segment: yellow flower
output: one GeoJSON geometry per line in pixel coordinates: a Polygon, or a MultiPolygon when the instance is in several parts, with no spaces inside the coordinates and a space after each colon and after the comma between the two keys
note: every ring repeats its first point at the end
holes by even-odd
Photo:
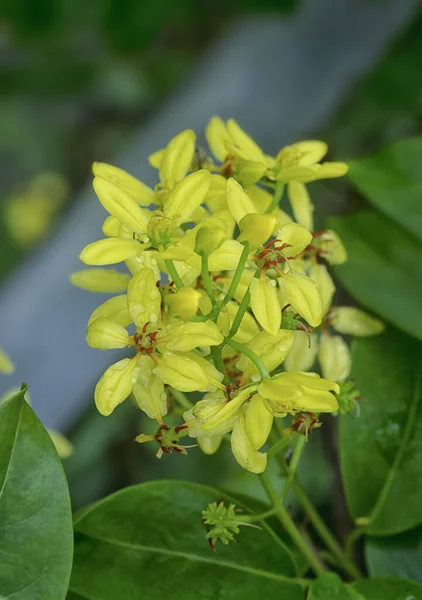
{"type": "Polygon", "coordinates": [[[111,365],[104,373],[97,384],[95,390],[94,397],[97,408],[102,415],[109,416],[119,404],[121,404],[131,393],[135,383],[137,383],[141,368],[139,364],[139,357],[135,356],[133,359],[125,358],[111,365]]]}
{"type": "Polygon", "coordinates": [[[311,326],[316,327],[321,323],[323,315],[322,301],[320,293],[316,283],[307,276],[293,270],[289,273],[283,273],[283,276],[278,279],[279,284],[282,295],[287,303],[291,305],[311,326]]]}
{"type": "Polygon", "coordinates": [[[85,270],[78,271],[70,275],[70,280],[73,285],[93,292],[116,293],[126,291],[129,282],[131,278],[129,274],[119,272],[113,269],[87,269],[85,270]]]}

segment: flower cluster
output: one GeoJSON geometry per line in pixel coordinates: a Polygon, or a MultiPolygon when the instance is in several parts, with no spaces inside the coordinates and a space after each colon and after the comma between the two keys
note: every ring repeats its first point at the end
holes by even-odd
{"type": "Polygon", "coordinates": [[[274,157],[267,155],[232,119],[226,123],[214,116],[205,132],[213,157],[197,147],[194,131],[184,130],[148,159],[158,171],[159,182],[153,189],[117,167],[97,162],[93,167],[95,192],[108,215],[103,224],[104,238],[87,245],[80,254],[81,261],[96,268],[76,272],[70,277],[74,284],[89,290],[118,294],[102,303],[89,318],[86,337],[89,346],[100,349],[131,348],[134,356],[123,358],[107,369],[96,386],[95,401],[99,411],[106,416],[131,395],[138,407],[159,424],[159,436],[140,435],[138,441],[157,440],[163,453],[184,450],[163,425],[169,405],[169,390],[188,407],[190,403],[183,393],[202,392],[204,396],[184,412],[183,432],[196,439],[205,453],[216,452],[223,437],[230,435],[233,454],[241,466],[255,473],[266,469],[267,455],[263,450],[275,419],[302,413],[337,412],[339,385],[349,375],[350,359],[347,345],[338,334],[369,335],[382,331],[382,323],[357,309],[331,306],[335,287],[326,265],[343,263],[348,257],[339,237],[332,231],[313,232],[313,207],[305,184],[319,179],[339,177],[347,173],[346,163],[321,162],[328,149],[322,141],[305,141],[284,148],[274,157]],[[279,207],[286,191],[293,217],[279,207]],[[323,376],[310,372],[318,353],[323,376]],[[125,262],[128,272],[103,267],[125,262]]]}

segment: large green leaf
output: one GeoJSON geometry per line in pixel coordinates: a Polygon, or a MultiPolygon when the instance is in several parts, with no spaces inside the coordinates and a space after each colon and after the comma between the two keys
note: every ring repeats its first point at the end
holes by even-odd
{"type": "Polygon", "coordinates": [[[348,261],[335,269],[336,274],[346,289],[360,302],[411,335],[422,339],[421,299],[422,295],[422,245],[410,235],[381,214],[377,213],[360,213],[341,218],[332,218],[328,220],[328,226],[340,235],[348,252],[348,261]]]}
{"type": "Polygon", "coordinates": [[[422,242],[422,137],[400,140],[370,157],[350,162],[348,176],[364,197],[386,214],[399,223],[422,242]]]}
{"type": "Polygon", "coordinates": [[[304,596],[303,586],[288,578],[296,576],[290,553],[280,539],[263,523],[263,530],[243,527],[238,537],[238,543],[219,547],[216,553],[212,552],[206,540],[206,532],[201,520],[201,511],[211,502],[221,499],[223,494],[215,489],[191,483],[174,481],[153,481],[123,490],[92,506],[90,510],[83,511],[75,523],[75,554],[70,589],[84,597],[102,600],[131,600],[140,596],[153,600],[170,597],[174,600],[198,600],[216,598],[220,600],[254,600],[264,594],[281,597],[285,600],[302,600],[304,596]]]}
{"type": "Polygon", "coordinates": [[[411,579],[422,583],[422,526],[395,536],[387,537],[369,537],[366,541],[365,547],[368,569],[371,576],[394,576],[411,579]]]}
{"type": "Polygon", "coordinates": [[[352,587],[358,592],[367,600],[422,600],[422,587],[420,584],[410,581],[392,578],[375,578],[371,579],[360,580],[354,583],[352,587]]]}
{"type": "Polygon", "coordinates": [[[50,437],[25,400],[25,389],[0,406],[0,594],[14,600],[62,600],[66,595],[72,563],[72,522],[70,500],[66,481],[62,467],[50,437]]]}
{"type": "Polygon", "coordinates": [[[318,577],[311,585],[307,599],[308,600],[364,600],[363,596],[354,589],[348,585],[343,583],[339,576],[335,573],[327,572],[318,577]]]}
{"type": "Polygon", "coordinates": [[[352,376],[356,378],[358,387],[367,402],[362,404],[360,417],[341,416],[340,425],[340,460],[346,495],[352,518],[365,517],[369,519],[368,533],[376,535],[392,535],[416,526],[422,522],[421,502],[422,490],[421,466],[422,454],[422,415],[421,384],[422,344],[400,332],[391,328],[382,335],[355,341],[353,351],[353,367],[352,376]]]}

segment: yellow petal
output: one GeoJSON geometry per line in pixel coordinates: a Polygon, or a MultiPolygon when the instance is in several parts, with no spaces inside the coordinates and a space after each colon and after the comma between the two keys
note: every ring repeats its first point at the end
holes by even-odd
{"type": "Polygon", "coordinates": [[[239,126],[235,120],[229,119],[227,122],[227,130],[232,141],[241,154],[244,159],[263,163],[265,166],[266,162],[266,158],[262,150],[246,132],[239,126]]]}
{"type": "Polygon", "coordinates": [[[294,257],[301,253],[312,241],[312,235],[308,229],[296,223],[287,223],[280,228],[276,233],[277,239],[284,243],[289,244],[289,247],[282,251],[282,254],[287,257],[294,257]]]}
{"type": "Polygon", "coordinates": [[[254,448],[247,434],[245,424],[245,418],[242,412],[241,412],[235,422],[231,437],[231,443],[232,451],[238,463],[244,468],[253,473],[261,473],[266,470],[267,460],[267,454],[259,452],[254,448]]]}
{"type": "MultiPolygon", "coordinates": [[[[251,341],[253,337],[259,333],[259,328],[255,320],[250,313],[246,312],[243,316],[237,332],[233,338],[236,341],[240,343],[247,343],[251,341]]],[[[220,312],[217,323],[222,332],[227,336],[228,335],[239,308],[239,303],[232,301],[227,304],[227,306],[220,312]]]]}
{"type": "Polygon", "coordinates": [[[301,154],[300,158],[298,159],[300,165],[312,165],[319,162],[327,153],[328,147],[326,143],[321,141],[315,140],[306,140],[293,144],[293,148],[297,149],[301,154]]]}
{"type": "Polygon", "coordinates": [[[131,324],[133,320],[128,310],[127,299],[127,294],[123,294],[111,298],[100,305],[93,311],[88,322],[88,326],[96,319],[101,317],[112,321],[125,328],[131,324]]]}
{"type": "Polygon", "coordinates": [[[272,429],[273,419],[273,413],[267,401],[258,394],[256,394],[248,403],[244,408],[245,422],[245,431],[254,449],[259,450],[266,442],[272,429]]]}
{"type": "Polygon", "coordinates": [[[247,242],[252,248],[257,248],[265,243],[270,238],[278,224],[278,221],[275,215],[271,214],[247,214],[240,220],[239,224],[240,234],[238,240],[243,243],[247,242]]]}
{"type": "Polygon", "coordinates": [[[336,331],[344,335],[363,336],[368,336],[377,335],[383,332],[385,328],[384,323],[380,320],[355,307],[335,307],[330,313],[330,323],[336,331]]]}
{"type": "Polygon", "coordinates": [[[175,293],[170,294],[166,297],[165,301],[169,311],[169,315],[173,317],[179,317],[183,319],[190,319],[197,313],[202,296],[200,292],[191,287],[183,287],[175,293]]]}
{"type": "Polygon", "coordinates": [[[214,227],[201,227],[196,235],[194,251],[201,256],[207,256],[221,247],[221,246],[227,238],[227,234],[224,228],[214,227]]]}
{"type": "MultiPolygon", "coordinates": [[[[223,342],[224,338],[218,326],[210,320],[205,322],[191,322],[176,324],[169,324],[164,334],[164,341],[166,349],[173,351],[181,351],[179,352],[189,351],[199,347],[210,346],[217,346],[223,342]]],[[[161,335],[157,339],[158,342],[161,335]]]]}
{"type": "MultiPolygon", "coordinates": [[[[293,344],[294,338],[294,331],[286,330],[281,329],[274,335],[265,331],[258,333],[248,344],[249,349],[253,351],[264,363],[268,371],[272,371],[280,365],[288,356],[293,344]]],[[[248,377],[250,377],[258,373],[256,366],[248,357],[242,355],[236,366],[248,377]]]]}
{"type": "Polygon", "coordinates": [[[310,198],[309,194],[305,185],[291,180],[288,184],[288,196],[293,212],[294,217],[296,221],[310,231],[313,231],[314,224],[313,219],[314,206],[310,198]]]}
{"type": "Polygon", "coordinates": [[[316,283],[307,276],[293,270],[289,273],[286,273],[278,280],[281,292],[286,300],[311,326],[316,327],[322,322],[322,299],[316,283]]]}
{"type": "Polygon", "coordinates": [[[236,397],[227,402],[214,414],[204,422],[204,431],[208,431],[213,429],[229,419],[234,415],[238,414],[239,409],[250,397],[252,393],[256,388],[258,386],[251,386],[241,390],[236,397]]]}
{"type": "Polygon", "coordinates": [[[161,358],[159,365],[153,370],[166,384],[170,385],[174,388],[183,392],[204,391],[209,387],[209,381],[207,375],[199,365],[187,356],[175,354],[166,351],[161,358]]]}
{"type": "Polygon", "coordinates": [[[106,238],[88,244],[82,251],[79,256],[80,260],[86,264],[98,266],[119,263],[129,258],[142,250],[142,245],[136,240],[120,238],[106,238]]]}
{"type": "Polygon", "coordinates": [[[159,169],[160,181],[164,183],[172,190],[174,184],[182,179],[188,171],[192,163],[195,150],[195,142],[196,138],[195,133],[191,130],[185,130],[174,137],[167,146],[161,158],[159,169]]]}
{"type": "Polygon", "coordinates": [[[272,195],[267,191],[256,185],[251,185],[246,188],[246,192],[254,204],[255,210],[254,212],[261,214],[265,213],[272,201],[272,195]]]}
{"type": "Polygon", "coordinates": [[[210,120],[206,128],[205,133],[206,139],[213,155],[221,162],[224,162],[227,155],[227,151],[226,144],[230,139],[226,126],[222,119],[214,115],[210,120]]]}
{"type": "Polygon", "coordinates": [[[77,271],[70,275],[70,280],[72,284],[83,289],[94,292],[115,293],[126,291],[130,278],[130,274],[122,273],[114,269],[84,269],[86,270],[77,271]]]}
{"type": "Polygon", "coordinates": [[[100,317],[90,323],[87,329],[86,336],[86,341],[90,347],[104,350],[108,349],[123,348],[134,344],[133,339],[128,333],[124,327],[108,319],[100,317]]]}
{"type": "Polygon", "coordinates": [[[95,177],[93,183],[94,189],[103,207],[123,225],[133,232],[140,234],[146,234],[149,220],[149,213],[140,207],[126,190],[101,177],[95,177]]]}
{"type": "Polygon", "coordinates": [[[320,167],[309,181],[313,181],[317,180],[324,179],[336,178],[344,176],[348,171],[349,167],[346,163],[338,162],[325,162],[318,166],[320,167]]]}
{"type": "Polygon", "coordinates": [[[141,329],[147,323],[156,323],[160,319],[161,309],[161,295],[156,283],[155,275],[152,269],[144,268],[135,275],[131,280],[128,287],[128,309],[137,327],[141,329]]]}
{"type": "Polygon", "coordinates": [[[173,220],[176,224],[180,224],[186,222],[195,210],[201,205],[205,198],[209,188],[210,182],[210,174],[207,170],[203,169],[190,174],[176,185],[164,204],[164,213],[166,217],[173,220]]]}
{"type": "Polygon", "coordinates": [[[161,149],[151,154],[148,158],[148,160],[150,164],[153,168],[159,169],[161,164],[161,161],[165,152],[165,149],[161,149]]]}
{"type": "Polygon", "coordinates": [[[331,265],[340,265],[347,261],[347,252],[339,236],[333,230],[325,230],[319,238],[319,248],[324,259],[331,265]]]}
{"type": "Polygon", "coordinates": [[[223,379],[224,375],[216,368],[212,362],[206,359],[198,354],[194,352],[184,352],[183,356],[187,357],[199,366],[208,378],[208,387],[203,391],[211,392],[215,392],[216,388],[220,388],[225,387],[220,383],[223,379]]]}
{"type": "Polygon", "coordinates": [[[307,371],[312,368],[315,362],[318,349],[318,336],[312,334],[308,335],[305,331],[294,331],[294,341],[290,351],[284,362],[284,369],[287,371],[307,371]]]}
{"type": "Polygon", "coordinates": [[[351,354],[348,346],[341,336],[333,336],[323,335],[321,338],[318,358],[321,368],[322,374],[324,378],[331,379],[335,381],[342,382],[350,375],[351,365],[351,354]]]}
{"type": "Polygon", "coordinates": [[[236,168],[236,177],[239,182],[244,186],[250,186],[258,182],[262,179],[266,172],[266,167],[263,163],[259,162],[250,161],[242,160],[236,168]]]}
{"type": "Polygon", "coordinates": [[[278,333],[281,323],[281,308],[275,284],[275,282],[264,277],[258,279],[254,278],[251,283],[250,289],[251,297],[251,308],[254,315],[258,322],[265,330],[274,335],[278,333]]]}
{"type": "Polygon", "coordinates": [[[252,201],[239,183],[234,178],[228,178],[226,185],[226,197],[228,209],[238,224],[244,216],[248,214],[253,214],[257,212],[252,201]]]}
{"type": "Polygon", "coordinates": [[[310,278],[316,282],[321,296],[322,304],[322,310],[324,316],[328,311],[330,309],[333,296],[335,292],[335,285],[330,275],[326,266],[321,264],[316,263],[311,265],[309,272],[310,278]]]}
{"type": "Polygon", "coordinates": [[[110,215],[104,221],[102,226],[102,230],[103,234],[107,237],[119,237],[120,233],[121,225],[120,221],[115,217],[110,215]]]}
{"type": "Polygon", "coordinates": [[[207,455],[211,455],[217,452],[220,446],[223,439],[223,436],[205,437],[198,437],[198,443],[202,451],[207,455]]]}
{"type": "Polygon", "coordinates": [[[162,417],[167,414],[168,408],[167,394],[165,393],[163,381],[153,372],[155,365],[154,361],[149,356],[142,356],[138,362],[140,369],[138,379],[132,390],[132,394],[137,405],[142,410],[146,413],[149,418],[162,422],[162,417]]]}
{"type": "Polygon", "coordinates": [[[138,357],[132,359],[126,358],[119,361],[110,366],[105,372],[97,384],[94,397],[97,408],[102,415],[109,416],[117,406],[123,402],[130,394],[137,380],[139,374],[140,368],[138,364],[138,357]]]}
{"type": "Polygon", "coordinates": [[[115,166],[100,162],[93,162],[93,174],[119,186],[129,193],[134,200],[141,206],[148,206],[154,203],[154,193],[152,189],[127,172],[115,166]]]}

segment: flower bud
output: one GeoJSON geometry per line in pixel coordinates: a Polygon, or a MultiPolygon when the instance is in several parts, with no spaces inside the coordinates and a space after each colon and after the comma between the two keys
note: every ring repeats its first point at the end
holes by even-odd
{"type": "Polygon", "coordinates": [[[303,331],[296,330],[294,333],[294,341],[290,351],[284,363],[284,369],[287,371],[307,371],[311,369],[315,362],[318,349],[318,336],[312,334],[308,334],[303,331]]]}
{"type": "Polygon", "coordinates": [[[203,453],[207,455],[211,455],[217,452],[224,437],[220,436],[207,437],[205,436],[203,437],[198,437],[198,443],[203,453]]]}
{"type": "Polygon", "coordinates": [[[247,242],[252,248],[256,248],[264,244],[269,238],[278,224],[277,218],[271,214],[247,214],[240,220],[239,224],[240,234],[238,238],[239,242],[247,242]]]}
{"type": "Polygon", "coordinates": [[[194,155],[196,137],[194,131],[190,130],[185,130],[177,135],[169,142],[162,155],[159,162],[159,169],[160,181],[166,184],[171,190],[175,183],[181,180],[186,174],[191,166],[194,155]]]}
{"type": "Polygon", "coordinates": [[[139,206],[128,192],[124,189],[102,177],[95,177],[93,183],[94,189],[103,207],[123,225],[131,231],[141,234],[146,234],[149,218],[149,214],[139,206]]]}
{"type": "Polygon", "coordinates": [[[175,293],[169,294],[165,300],[171,317],[179,317],[188,320],[192,318],[197,312],[199,308],[199,304],[202,297],[200,293],[191,287],[183,287],[175,293]]]}
{"type": "Polygon", "coordinates": [[[347,261],[347,252],[339,236],[333,230],[325,230],[319,237],[319,250],[324,259],[331,265],[340,265],[347,261]]]}
{"type": "Polygon", "coordinates": [[[294,257],[301,253],[312,241],[312,234],[304,227],[296,223],[291,222],[284,225],[277,231],[276,236],[282,242],[290,245],[285,250],[281,251],[284,256],[294,257]]]}
{"type": "Polygon", "coordinates": [[[221,228],[201,227],[198,231],[196,235],[194,251],[201,256],[207,256],[221,247],[223,243],[227,240],[227,233],[221,228]]]}
{"type": "Polygon", "coordinates": [[[166,217],[172,219],[175,224],[179,225],[187,221],[194,212],[204,201],[208,191],[210,183],[210,174],[207,170],[203,169],[189,175],[177,183],[165,202],[163,212],[166,217]]]}
{"type": "Polygon", "coordinates": [[[139,372],[138,379],[132,390],[132,394],[137,406],[146,413],[149,418],[162,422],[162,417],[167,414],[168,408],[167,396],[164,390],[164,385],[162,380],[152,372],[155,364],[153,360],[148,356],[142,356],[138,362],[139,368],[139,372]]]}
{"type": "Polygon", "coordinates": [[[288,195],[290,203],[292,207],[294,217],[296,221],[310,231],[312,231],[314,226],[313,214],[314,210],[314,206],[310,198],[309,194],[305,185],[302,183],[291,181],[288,184],[288,195]]]}
{"type": "Polygon", "coordinates": [[[326,266],[318,263],[316,263],[311,265],[309,272],[309,277],[316,282],[321,296],[322,304],[322,312],[325,316],[331,306],[332,299],[335,292],[335,285],[330,275],[326,266]]]}
{"type": "Polygon", "coordinates": [[[273,413],[267,401],[258,394],[256,394],[248,403],[244,408],[245,422],[245,431],[254,449],[259,450],[266,442],[271,431],[273,420],[273,413]]]}
{"type": "Polygon", "coordinates": [[[242,160],[236,168],[236,176],[243,186],[248,186],[252,185],[256,183],[262,179],[266,172],[266,166],[262,163],[257,162],[253,161],[248,161],[242,160]]]}
{"type": "Polygon", "coordinates": [[[174,388],[183,392],[204,391],[209,387],[209,379],[203,369],[190,358],[186,356],[165,352],[159,360],[159,365],[152,371],[157,374],[166,384],[170,385],[174,388]]]}
{"type": "Polygon", "coordinates": [[[253,473],[261,473],[266,470],[267,460],[267,454],[259,452],[255,449],[247,433],[245,422],[245,417],[243,411],[241,410],[234,424],[231,439],[231,443],[232,451],[238,463],[244,468],[253,473]]]}
{"type": "Polygon", "coordinates": [[[251,308],[254,315],[260,325],[271,334],[276,335],[280,329],[281,321],[281,309],[275,282],[264,277],[258,279],[254,278],[251,283],[250,287],[251,299],[251,308]]]}
{"type": "Polygon", "coordinates": [[[321,338],[318,357],[322,372],[324,378],[339,382],[343,382],[349,376],[351,368],[351,354],[348,346],[341,336],[335,336],[323,335],[321,338]]]}
{"type": "Polygon", "coordinates": [[[108,349],[123,348],[134,344],[133,339],[128,333],[124,327],[108,319],[100,317],[91,322],[87,329],[86,336],[86,341],[90,347],[104,350],[108,349]]]}
{"type": "Polygon", "coordinates": [[[137,241],[132,239],[116,238],[106,238],[88,244],[82,251],[79,257],[81,261],[88,265],[100,266],[119,263],[133,256],[142,250],[141,244],[137,241]]]}
{"type": "Polygon", "coordinates": [[[94,162],[92,168],[94,176],[103,178],[113,184],[115,184],[122,188],[141,206],[148,206],[154,203],[154,194],[153,190],[139,180],[122,169],[115,166],[100,162],[94,162]]]}
{"type": "Polygon", "coordinates": [[[330,313],[330,323],[337,332],[345,335],[362,336],[368,336],[377,335],[383,332],[385,328],[384,323],[380,320],[355,307],[335,307],[330,313]]]}
{"type": "MultiPolygon", "coordinates": [[[[294,338],[295,332],[281,329],[275,335],[271,334],[266,331],[259,332],[248,344],[249,349],[261,359],[268,371],[272,371],[280,365],[289,354],[294,338]]],[[[250,377],[258,373],[257,367],[246,355],[242,355],[236,366],[243,372],[245,376],[250,377]]]]}
{"type": "Polygon", "coordinates": [[[311,326],[316,327],[322,322],[322,299],[316,283],[308,277],[294,270],[289,273],[285,273],[278,280],[281,292],[286,300],[311,326]]]}
{"type": "Polygon", "coordinates": [[[115,217],[110,215],[104,221],[102,226],[102,230],[103,234],[107,237],[119,237],[120,233],[121,225],[120,221],[115,217]]]}
{"type": "Polygon", "coordinates": [[[238,224],[241,220],[245,215],[257,213],[255,207],[252,201],[243,188],[234,178],[228,178],[226,185],[226,193],[227,205],[231,214],[238,224]]]}
{"type": "Polygon", "coordinates": [[[128,310],[127,301],[127,294],[123,294],[118,296],[113,297],[101,304],[94,310],[89,319],[88,324],[89,325],[95,320],[101,317],[112,321],[125,328],[129,326],[133,321],[133,320],[128,310]]]}
{"type": "Polygon", "coordinates": [[[168,350],[181,352],[193,350],[194,348],[208,346],[216,346],[221,344],[225,340],[218,326],[212,321],[205,322],[184,322],[168,325],[162,341],[168,350]]]}
{"type": "Polygon", "coordinates": [[[97,408],[102,415],[109,416],[117,406],[123,402],[130,394],[137,380],[140,369],[138,362],[138,357],[132,359],[126,358],[119,361],[109,367],[104,373],[97,384],[94,395],[97,408]]]}
{"type": "Polygon", "coordinates": [[[128,286],[128,309],[137,327],[141,328],[147,323],[155,324],[159,320],[161,312],[161,294],[157,287],[154,273],[152,269],[145,268],[134,275],[128,286]]]}
{"type": "Polygon", "coordinates": [[[122,273],[114,269],[86,269],[75,272],[70,275],[70,280],[72,284],[83,289],[94,292],[114,293],[125,292],[130,280],[130,275],[126,273],[122,273]]]}

